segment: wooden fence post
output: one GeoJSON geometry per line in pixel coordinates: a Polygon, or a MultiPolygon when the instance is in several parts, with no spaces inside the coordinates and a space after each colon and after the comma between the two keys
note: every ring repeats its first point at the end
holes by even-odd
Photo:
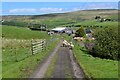
{"type": "Polygon", "coordinates": [[[44,41],[42,41],[42,50],[43,52],[44,45],[44,41]]]}
{"type": "Polygon", "coordinates": [[[15,61],[18,62],[17,55],[17,49],[15,48],[14,47],[15,51],[15,61]]]}
{"type": "Polygon", "coordinates": [[[38,53],[38,51],[43,51],[45,47],[45,39],[43,39],[39,41],[31,41],[31,47],[32,55],[35,55],[33,54],[38,53]]]}
{"type": "Polygon", "coordinates": [[[33,50],[33,44],[32,43],[33,41],[31,39],[31,49],[32,55],[34,55],[33,50]]]}

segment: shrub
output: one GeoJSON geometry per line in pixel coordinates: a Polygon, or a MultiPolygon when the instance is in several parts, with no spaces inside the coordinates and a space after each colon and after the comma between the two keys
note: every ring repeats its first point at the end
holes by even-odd
{"type": "Polygon", "coordinates": [[[76,31],[75,36],[78,37],[84,37],[85,36],[85,32],[83,27],[82,26],[76,31]]]}
{"type": "Polygon", "coordinates": [[[95,45],[93,49],[93,52],[95,53],[91,53],[95,56],[97,56],[103,58],[111,59],[118,60],[119,59],[118,56],[119,55],[118,52],[118,31],[117,27],[109,27],[107,28],[100,28],[95,31],[95,35],[94,35],[96,39],[95,41],[95,45]]]}

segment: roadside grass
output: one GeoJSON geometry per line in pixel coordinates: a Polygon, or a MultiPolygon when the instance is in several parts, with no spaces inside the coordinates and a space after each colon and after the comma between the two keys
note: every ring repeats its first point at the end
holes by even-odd
{"type": "Polygon", "coordinates": [[[118,61],[111,60],[107,59],[102,59],[95,57],[94,57],[90,55],[85,52],[84,52],[79,49],[83,49],[81,47],[76,44],[73,50],[74,52],[74,54],[78,62],[81,66],[88,77],[91,78],[97,79],[98,78],[110,78],[108,79],[113,78],[118,78],[118,61]]]}
{"type": "MultiPolygon", "coordinates": [[[[3,61],[2,66],[3,68],[2,73],[2,77],[5,78],[26,78],[30,76],[34,71],[36,67],[44,58],[48,56],[50,51],[58,44],[59,40],[60,39],[56,40],[52,43],[47,46],[45,51],[39,52],[39,53],[28,57],[22,60],[17,62],[13,61],[4,61],[4,58],[3,61]]],[[[21,53],[20,57],[22,55],[21,53]]],[[[3,52],[2,54],[4,55],[3,52]]],[[[8,52],[7,54],[9,54],[8,52]]]]}
{"type": "Polygon", "coordinates": [[[18,27],[14,26],[2,26],[2,37],[4,38],[17,39],[38,39],[45,38],[49,38],[48,34],[46,33],[48,32],[34,31],[33,31],[27,28],[18,27]]]}
{"type": "Polygon", "coordinates": [[[47,70],[45,74],[45,78],[52,78],[53,73],[55,69],[55,64],[57,60],[57,56],[58,57],[56,53],[50,63],[50,65],[49,65],[47,70]]]}
{"type": "Polygon", "coordinates": [[[24,60],[23,61],[10,63],[9,65],[5,66],[3,61],[3,71],[4,71],[2,75],[4,79],[5,78],[25,78],[29,75],[30,75],[31,72],[32,74],[32,70],[33,72],[35,66],[40,62],[41,62],[45,55],[47,55],[47,53],[40,53],[42,54],[37,54],[29,57],[24,60]]]}

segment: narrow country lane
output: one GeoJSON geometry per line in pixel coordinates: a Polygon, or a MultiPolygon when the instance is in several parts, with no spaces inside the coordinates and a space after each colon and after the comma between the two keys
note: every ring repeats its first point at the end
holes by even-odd
{"type": "Polygon", "coordinates": [[[60,46],[61,42],[56,46],[56,47],[52,53],[50,53],[50,54],[46,60],[44,60],[42,64],[39,64],[38,68],[36,70],[30,77],[31,79],[38,78],[44,78],[44,75],[47,70],[48,67],[52,59],[56,53],[60,46]]]}
{"type": "Polygon", "coordinates": [[[80,78],[80,80],[85,80],[85,75],[81,68],[80,67],[77,63],[74,56],[72,52],[73,51],[67,48],[69,47],[62,47],[62,43],[60,42],[54,50],[44,62],[45,63],[40,64],[40,65],[37,70],[36,68],[36,70],[35,73],[29,78],[45,78],[45,73],[48,73],[46,72],[48,68],[49,70],[49,66],[51,62],[55,55],[57,56],[57,58],[54,64],[55,64],[54,69],[52,73],[50,78],[80,78]]]}
{"type": "Polygon", "coordinates": [[[69,49],[65,47],[60,47],[57,52],[58,57],[55,65],[55,68],[52,78],[71,78],[69,77],[73,78],[74,76],[73,70],[71,62],[69,53],[69,49]]]}

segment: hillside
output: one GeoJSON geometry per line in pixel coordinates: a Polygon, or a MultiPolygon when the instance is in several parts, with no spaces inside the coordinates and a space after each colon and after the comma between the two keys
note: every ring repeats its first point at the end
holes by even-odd
{"type": "Polygon", "coordinates": [[[48,28],[60,26],[64,25],[75,24],[88,20],[94,20],[95,16],[101,16],[103,18],[110,18],[114,20],[118,20],[118,10],[110,9],[101,9],[99,10],[87,10],[79,11],[64,13],[58,13],[48,14],[40,15],[36,15],[32,16],[34,15],[30,15],[24,16],[26,15],[18,16],[20,15],[12,16],[3,16],[3,20],[8,21],[17,22],[17,24],[21,24],[21,23],[26,26],[22,26],[24,27],[28,26],[26,25],[30,23],[47,24],[48,28]]]}
{"type": "Polygon", "coordinates": [[[49,38],[49,37],[46,32],[34,31],[29,30],[31,29],[25,28],[20,28],[13,26],[2,26],[2,37],[4,38],[17,39],[38,39],[45,38],[49,38]],[[45,36],[47,37],[44,37],[45,36]]]}

